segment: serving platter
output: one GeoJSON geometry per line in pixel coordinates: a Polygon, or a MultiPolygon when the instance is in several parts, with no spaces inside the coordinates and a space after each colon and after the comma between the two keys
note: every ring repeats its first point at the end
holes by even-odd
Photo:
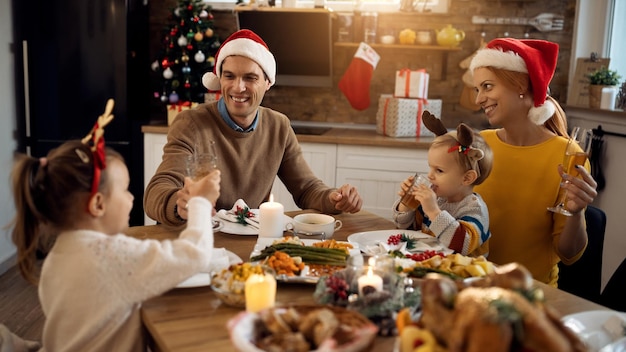
{"type": "MultiPolygon", "coordinates": [[[[279,282],[290,283],[315,284],[319,281],[320,275],[314,275],[311,270],[307,264],[299,276],[277,275],[275,279],[279,282]]],[[[250,255],[251,258],[260,254],[262,250],[269,246],[270,246],[280,239],[276,238],[269,238],[259,237],[250,255]]],[[[322,242],[322,239],[298,239],[306,246],[311,246],[317,242],[322,242]]],[[[360,255],[360,249],[354,244],[352,244],[353,248],[349,249],[349,256],[360,255]]],[[[341,243],[346,241],[337,241],[341,243]]]]}
{"type": "Polygon", "coordinates": [[[388,237],[399,234],[403,234],[412,239],[415,239],[415,247],[406,251],[411,252],[422,252],[429,250],[439,251],[448,254],[454,252],[440,243],[437,238],[420,231],[397,229],[385,230],[369,231],[354,233],[347,237],[348,242],[352,244],[366,254],[371,255],[380,254],[396,248],[387,244],[388,237]]]}
{"type": "MultiPolygon", "coordinates": [[[[611,318],[618,322],[621,318],[622,329],[626,328],[626,313],[608,310],[593,310],[567,315],[561,318],[562,322],[581,338],[590,349],[590,351],[600,351],[604,347],[616,341],[621,337],[612,336],[614,335],[604,326],[611,318]]],[[[624,337],[624,330],[621,336],[624,337]]]]}

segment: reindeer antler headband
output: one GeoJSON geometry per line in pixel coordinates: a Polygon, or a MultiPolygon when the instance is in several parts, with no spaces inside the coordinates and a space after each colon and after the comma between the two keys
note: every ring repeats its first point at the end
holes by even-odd
{"type": "MultiPolygon", "coordinates": [[[[484,158],[485,155],[483,150],[471,146],[473,145],[474,139],[473,129],[464,123],[460,123],[457,128],[456,135],[450,134],[452,136],[456,139],[457,143],[456,145],[448,149],[448,153],[454,152],[456,151],[467,156],[471,164],[472,168],[480,174],[480,170],[477,166],[478,161],[484,158]]],[[[422,120],[427,128],[438,137],[449,133],[441,121],[441,120],[426,110],[422,113],[422,120]]]]}
{"type": "MultiPolygon", "coordinates": [[[[114,106],[114,99],[109,99],[106,104],[104,114],[100,115],[91,131],[81,140],[83,144],[91,145],[91,150],[93,154],[94,171],[91,190],[92,197],[98,190],[98,186],[100,181],[101,171],[106,168],[104,133],[104,127],[111,122],[114,117],[111,113],[114,106]]],[[[85,161],[80,154],[78,155],[85,161]]]]}

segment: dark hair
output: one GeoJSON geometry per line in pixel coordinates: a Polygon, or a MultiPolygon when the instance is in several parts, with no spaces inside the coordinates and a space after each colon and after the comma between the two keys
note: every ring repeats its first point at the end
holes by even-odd
{"type": "MultiPolygon", "coordinates": [[[[93,154],[89,146],[78,140],[66,142],[49,152],[47,158],[36,158],[21,154],[17,154],[11,174],[11,181],[16,211],[13,221],[12,239],[17,248],[18,255],[17,264],[22,275],[31,282],[36,283],[35,267],[37,251],[44,239],[41,233],[45,230],[58,231],[69,227],[77,216],[76,212],[85,209],[91,193],[91,187],[94,171],[93,154]]],[[[107,193],[107,168],[102,171],[98,188],[100,192],[107,193]]],[[[109,148],[105,148],[107,160],[113,157],[123,160],[120,154],[109,148]]]]}

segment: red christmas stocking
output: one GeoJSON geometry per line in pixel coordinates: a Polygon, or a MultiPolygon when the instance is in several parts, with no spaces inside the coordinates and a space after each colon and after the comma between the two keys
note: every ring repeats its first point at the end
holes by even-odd
{"type": "Polygon", "coordinates": [[[371,79],[380,57],[370,46],[362,42],[357,50],[346,71],[340,80],[338,85],[340,89],[346,97],[354,109],[361,110],[367,109],[370,104],[370,96],[369,91],[371,79]]]}

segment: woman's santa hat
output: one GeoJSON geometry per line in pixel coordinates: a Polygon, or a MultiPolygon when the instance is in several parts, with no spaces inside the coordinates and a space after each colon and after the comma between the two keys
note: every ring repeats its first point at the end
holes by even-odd
{"type": "Polygon", "coordinates": [[[498,38],[489,42],[484,49],[479,50],[470,64],[470,71],[480,67],[490,67],[528,74],[533,94],[534,105],[529,111],[528,117],[535,123],[542,126],[556,111],[555,105],[550,101],[546,99],[550,82],[555,72],[559,48],[557,43],[541,40],[521,40],[510,38],[498,38]]]}
{"type": "Polygon", "coordinates": [[[267,76],[270,82],[270,86],[275,83],[276,67],[275,58],[264,41],[255,33],[245,28],[234,33],[224,41],[216,54],[216,62],[213,71],[204,74],[202,78],[202,83],[208,90],[215,91],[220,91],[221,66],[225,58],[229,56],[244,56],[256,62],[261,68],[267,76]]]}

